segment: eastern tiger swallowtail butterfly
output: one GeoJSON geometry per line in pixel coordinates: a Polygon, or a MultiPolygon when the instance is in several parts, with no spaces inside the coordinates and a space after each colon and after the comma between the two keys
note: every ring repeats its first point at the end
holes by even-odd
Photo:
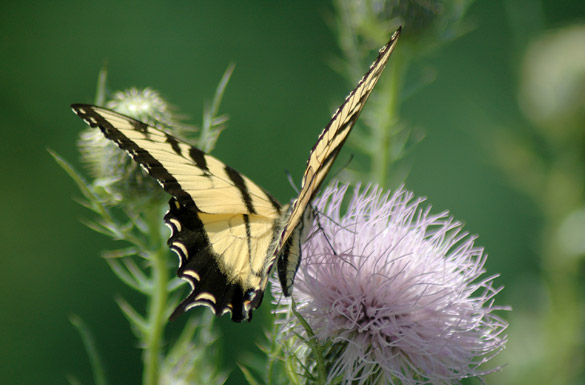
{"type": "Polygon", "coordinates": [[[283,206],[274,198],[246,177],[215,158],[157,128],[107,109],[85,104],[72,104],[73,111],[92,127],[99,127],[105,136],[125,151],[162,185],[165,191],[171,195],[170,208],[163,220],[173,230],[167,244],[179,255],[178,276],[188,281],[193,289],[172,314],[171,319],[194,306],[207,305],[218,317],[229,312],[233,321],[251,320],[252,310],[260,306],[272,267],[275,261],[280,282],[285,295],[290,295],[294,278],[301,258],[300,250],[303,227],[312,211],[307,207],[327,174],[380,76],[399,37],[400,28],[395,33],[354,89],[336,111],[311,150],[298,197],[289,205],[283,206]]]}

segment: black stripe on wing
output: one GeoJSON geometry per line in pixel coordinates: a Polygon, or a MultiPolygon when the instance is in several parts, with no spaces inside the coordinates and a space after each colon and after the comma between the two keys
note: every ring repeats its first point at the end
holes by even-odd
{"type": "Polygon", "coordinates": [[[222,257],[214,252],[206,233],[205,228],[197,213],[181,205],[175,198],[171,198],[169,212],[164,216],[165,223],[172,229],[172,234],[168,241],[169,246],[176,252],[180,260],[180,266],[177,272],[178,276],[190,282],[192,291],[173,312],[170,319],[174,319],[191,307],[203,305],[211,308],[216,315],[220,316],[226,313],[231,313],[231,320],[238,322],[252,319],[252,311],[260,305],[263,295],[263,290],[245,289],[238,283],[230,283],[227,276],[220,268],[219,262],[222,257]]]}
{"type": "Polygon", "coordinates": [[[194,147],[191,147],[189,151],[189,155],[190,157],[195,163],[204,173],[205,175],[210,176],[211,176],[207,163],[205,156],[206,154],[202,151],[194,147]]]}
{"type": "Polygon", "coordinates": [[[226,165],[225,170],[226,174],[228,175],[230,179],[239,190],[243,201],[247,209],[250,214],[256,214],[256,211],[253,205],[251,196],[250,195],[249,190],[241,174],[236,171],[230,167],[226,165]]]}
{"type": "Polygon", "coordinates": [[[181,171],[183,180],[178,180],[165,165],[152,156],[148,149],[139,145],[124,132],[140,132],[144,139],[152,142],[152,148],[165,151],[171,156],[177,155],[176,159],[168,158],[173,162],[187,166],[187,162],[192,162],[193,174],[203,178],[207,177],[211,181],[210,185],[213,186],[215,178],[223,183],[230,184],[236,187],[240,193],[242,206],[249,213],[261,213],[265,215],[280,215],[281,205],[271,195],[236,171],[215,158],[161,130],[111,110],[86,104],[71,104],[74,112],[92,127],[99,127],[106,137],[116,143],[120,148],[124,150],[152,176],[160,183],[167,192],[177,198],[181,204],[191,207],[196,207],[196,202],[191,194],[182,187],[181,183],[191,184],[194,180],[189,180],[188,167],[181,171]],[[214,164],[215,169],[211,170],[209,165],[214,164]],[[166,145],[168,149],[163,149],[160,145],[166,145]],[[256,206],[261,203],[261,207],[256,206]]]}
{"type": "Polygon", "coordinates": [[[176,138],[169,134],[166,134],[166,142],[169,143],[169,144],[175,153],[175,154],[180,155],[182,155],[182,152],[179,145],[179,141],[176,138]]]}
{"type": "MultiPolygon", "coordinates": [[[[94,106],[81,104],[73,104],[71,106],[74,112],[93,128],[97,127],[101,130],[105,137],[111,140],[124,150],[152,176],[160,183],[167,192],[175,197],[183,204],[195,208],[197,207],[191,196],[181,188],[180,184],[174,176],[167,171],[165,167],[146,150],[140,147],[133,141],[128,138],[109,121],[100,114],[94,110],[94,106]]],[[[135,129],[148,137],[149,126],[144,123],[128,117],[116,113],[135,129]]],[[[167,140],[175,152],[180,150],[177,139],[167,134],[167,140]]]]}

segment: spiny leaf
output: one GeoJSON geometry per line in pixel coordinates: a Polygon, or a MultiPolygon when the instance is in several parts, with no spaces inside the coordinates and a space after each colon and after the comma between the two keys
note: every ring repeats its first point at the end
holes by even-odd
{"type": "Polygon", "coordinates": [[[149,326],[145,319],[126,301],[123,298],[119,297],[115,300],[127,319],[129,320],[131,324],[134,328],[138,338],[142,340],[145,335],[148,335],[149,326]]]}
{"type": "MultiPolygon", "coordinates": [[[[94,381],[95,385],[107,385],[107,382],[103,365],[98,353],[94,338],[87,326],[79,316],[75,315],[71,315],[69,318],[72,325],[76,328],[82,339],[84,346],[89,357],[94,377],[94,381]]],[[[70,382],[71,382],[76,380],[70,377],[70,382]]]]}
{"type": "Polygon", "coordinates": [[[244,366],[240,364],[238,364],[238,366],[249,384],[254,385],[260,385],[260,382],[259,382],[254,378],[249,370],[244,366]]]}

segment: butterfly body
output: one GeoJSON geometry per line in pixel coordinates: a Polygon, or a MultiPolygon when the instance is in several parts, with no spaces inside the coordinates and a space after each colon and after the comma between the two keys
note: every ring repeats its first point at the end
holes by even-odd
{"type": "Polygon", "coordinates": [[[282,205],[273,197],[246,177],[217,159],[157,128],[105,108],[83,104],[72,104],[73,111],[92,127],[99,127],[105,136],[125,151],[172,196],[169,203],[170,208],[164,219],[172,232],[167,244],[179,257],[178,275],[190,283],[192,291],[173,313],[172,319],[192,307],[202,305],[210,307],[218,317],[229,312],[233,321],[251,320],[252,310],[260,305],[272,267],[275,263],[284,294],[289,296],[301,256],[301,239],[312,214],[308,206],[326,176],[381,73],[399,36],[398,30],[387,45],[381,49],[377,59],[335,113],[311,151],[303,177],[299,196],[288,205],[282,205]]]}

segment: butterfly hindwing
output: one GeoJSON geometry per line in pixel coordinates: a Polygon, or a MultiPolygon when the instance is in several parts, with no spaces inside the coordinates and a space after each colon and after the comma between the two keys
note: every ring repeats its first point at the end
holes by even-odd
{"type": "Polygon", "coordinates": [[[175,198],[171,198],[169,211],[165,216],[165,221],[173,231],[167,244],[178,254],[180,260],[178,275],[189,282],[193,290],[174,312],[171,319],[194,306],[205,305],[213,309],[218,316],[231,311],[234,322],[251,319],[251,310],[260,304],[266,284],[262,277],[267,277],[273,260],[268,262],[264,257],[275,243],[274,222],[265,217],[235,214],[213,214],[197,213],[181,205],[175,198]],[[252,233],[256,237],[256,241],[252,241],[252,233]]]}
{"type": "Polygon", "coordinates": [[[92,127],[99,127],[106,137],[114,142],[146,170],[171,195],[170,208],[164,218],[172,233],[168,241],[169,247],[179,255],[178,276],[188,281],[192,290],[174,312],[172,318],[195,306],[204,305],[209,307],[219,316],[229,312],[233,321],[250,320],[254,309],[260,305],[273,264],[277,260],[277,269],[284,295],[290,295],[292,285],[301,257],[301,241],[304,232],[312,220],[313,212],[307,208],[326,176],[380,76],[401,32],[397,30],[387,45],[383,47],[368,71],[334,114],[310,152],[299,195],[290,206],[281,206],[278,201],[246,177],[220,161],[162,130],[105,108],[83,104],[72,104],[73,111],[92,127]]]}

